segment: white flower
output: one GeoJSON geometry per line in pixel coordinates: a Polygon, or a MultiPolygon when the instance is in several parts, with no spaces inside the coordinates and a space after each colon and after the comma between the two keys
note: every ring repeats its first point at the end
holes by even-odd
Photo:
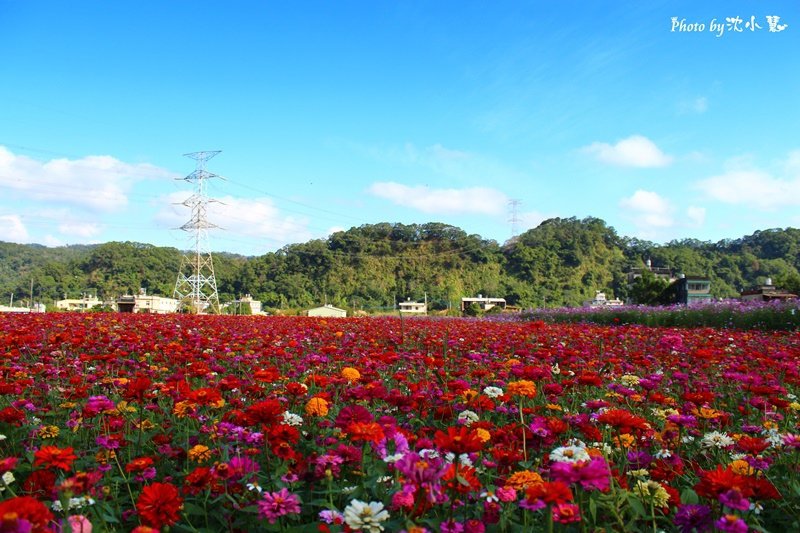
{"type": "Polygon", "coordinates": [[[660,449],[654,454],[655,458],[659,459],[663,459],[668,458],[672,456],[672,452],[670,450],[666,449],[660,449]]]}
{"type": "Polygon", "coordinates": [[[0,434],[0,441],[5,440],[8,438],[5,435],[1,434],[0,434]]]}
{"type": "Polygon", "coordinates": [[[400,460],[406,454],[400,453],[397,453],[389,455],[383,458],[384,463],[390,463],[388,464],[394,463],[400,460]]]}
{"type": "MultiPolygon", "coordinates": [[[[459,464],[466,466],[473,466],[472,460],[470,459],[468,454],[464,453],[459,455],[459,464]]],[[[455,454],[453,452],[449,452],[444,455],[446,461],[449,463],[453,463],[456,458],[455,454]]]]}
{"type": "Polygon", "coordinates": [[[371,502],[367,503],[359,500],[352,500],[348,506],[344,508],[344,520],[347,525],[354,530],[359,531],[365,531],[368,533],[379,533],[385,529],[381,523],[389,519],[390,515],[384,508],[383,502],[371,502]]]}
{"type": "Polygon", "coordinates": [[[563,462],[576,463],[582,461],[590,461],[591,458],[585,447],[571,445],[569,446],[565,446],[559,447],[551,451],[549,455],[550,460],[554,462],[563,462]]]}
{"type": "Polygon", "coordinates": [[[256,491],[260,493],[261,493],[263,489],[256,483],[248,483],[247,482],[246,487],[249,491],[256,491]]]}
{"type": "Polygon", "coordinates": [[[504,394],[501,388],[494,386],[488,386],[483,389],[483,393],[490,398],[496,398],[504,394]]]}
{"type": "Polygon", "coordinates": [[[303,418],[296,414],[292,413],[286,410],[282,415],[284,424],[291,426],[297,427],[303,425],[303,418]]]}
{"type": "Polygon", "coordinates": [[[708,448],[725,448],[734,444],[733,439],[725,433],[717,431],[712,431],[703,436],[702,441],[702,446],[708,448]]]}
{"type": "Polygon", "coordinates": [[[681,442],[685,444],[687,444],[693,442],[695,439],[695,437],[691,435],[683,435],[685,436],[681,437],[681,442]]]}
{"type": "Polygon", "coordinates": [[[458,421],[462,423],[467,426],[479,420],[478,414],[470,410],[465,410],[458,414],[458,421]]]}
{"type": "Polygon", "coordinates": [[[560,374],[561,371],[557,362],[551,368],[551,372],[556,375],[560,374]]]}
{"type": "Polygon", "coordinates": [[[426,448],[421,450],[418,453],[420,457],[434,459],[439,457],[440,456],[438,452],[435,450],[426,448]]]}
{"type": "Polygon", "coordinates": [[[0,484],[0,492],[2,492],[7,488],[5,487],[9,485],[15,481],[15,479],[12,472],[8,471],[2,475],[2,484],[0,484]]]}

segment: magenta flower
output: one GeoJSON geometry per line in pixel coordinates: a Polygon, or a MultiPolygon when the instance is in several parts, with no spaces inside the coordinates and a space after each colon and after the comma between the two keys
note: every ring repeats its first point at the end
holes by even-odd
{"type": "Polygon", "coordinates": [[[745,521],[735,515],[726,514],[714,523],[715,527],[721,531],[729,533],[747,533],[749,528],[745,521]]]}
{"type": "Polygon", "coordinates": [[[732,489],[720,494],[718,498],[721,503],[728,508],[743,511],[749,510],[750,506],[749,500],[743,497],[739,491],[735,489],[732,489]]]}
{"type": "Polygon", "coordinates": [[[259,517],[268,520],[271,524],[276,522],[279,517],[291,514],[300,514],[301,510],[299,497],[289,492],[286,488],[282,488],[279,492],[266,492],[258,503],[259,517]]]}
{"type": "Polygon", "coordinates": [[[605,459],[601,457],[592,457],[591,461],[582,461],[574,463],[566,462],[556,462],[550,465],[550,476],[552,480],[559,481],[569,484],[577,483],[584,489],[605,491],[609,489],[611,473],[605,459]]]}

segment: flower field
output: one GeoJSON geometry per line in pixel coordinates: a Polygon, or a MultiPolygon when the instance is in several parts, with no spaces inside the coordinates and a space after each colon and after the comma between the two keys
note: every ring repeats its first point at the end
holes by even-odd
{"type": "Polygon", "coordinates": [[[362,318],[329,320],[293,317],[166,316],[123,314],[4,314],[0,324],[0,532],[85,531],[406,531],[410,532],[555,531],[800,531],[800,392],[800,333],[701,328],[689,329],[453,319],[362,318]]]}

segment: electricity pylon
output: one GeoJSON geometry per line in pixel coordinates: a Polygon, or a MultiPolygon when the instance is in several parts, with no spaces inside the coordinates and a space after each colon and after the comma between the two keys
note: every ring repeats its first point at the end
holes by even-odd
{"type": "Polygon", "coordinates": [[[191,313],[199,314],[210,313],[219,314],[220,306],[211,253],[208,242],[208,230],[218,227],[207,220],[207,205],[215,200],[207,198],[206,183],[208,179],[221,177],[205,170],[205,162],[217,155],[221,151],[202,151],[183,155],[196,160],[196,170],[184,178],[178,178],[194,184],[194,193],[181,204],[191,209],[191,219],[179,228],[192,234],[194,246],[193,252],[186,252],[182,259],[173,295],[179,302],[179,308],[191,313]]]}

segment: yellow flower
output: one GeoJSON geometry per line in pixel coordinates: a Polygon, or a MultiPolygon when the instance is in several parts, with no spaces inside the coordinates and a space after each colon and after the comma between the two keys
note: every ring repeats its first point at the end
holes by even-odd
{"type": "Polygon", "coordinates": [[[38,436],[44,439],[53,438],[57,437],[60,433],[60,429],[56,426],[43,426],[37,431],[38,436]]]}
{"type": "Polygon", "coordinates": [[[557,411],[561,411],[563,410],[562,407],[556,404],[550,403],[549,402],[546,406],[547,409],[557,411]]]}
{"type": "Polygon", "coordinates": [[[800,411],[800,403],[796,402],[793,402],[789,404],[789,408],[795,411],[800,411]]]}
{"type": "Polygon", "coordinates": [[[640,379],[638,376],[628,374],[620,377],[620,380],[624,385],[629,386],[636,385],[639,383],[640,379]]]}
{"type": "Polygon", "coordinates": [[[628,448],[635,443],[635,437],[629,434],[625,433],[620,435],[617,437],[613,437],[613,441],[614,445],[618,448],[628,448]]]}
{"type": "Polygon", "coordinates": [[[479,394],[476,390],[468,389],[461,393],[461,395],[466,402],[469,402],[475,399],[479,394]]]}
{"type": "Polygon", "coordinates": [[[666,507],[669,500],[669,494],[660,483],[651,480],[645,481],[639,480],[633,490],[633,491],[640,496],[643,501],[648,502],[652,501],[655,507],[666,507]]]}
{"type": "Polygon", "coordinates": [[[207,461],[211,459],[212,453],[210,449],[204,445],[198,444],[194,446],[187,452],[188,458],[192,461],[200,463],[207,461]]]}
{"type": "Polygon", "coordinates": [[[513,396],[522,396],[532,398],[536,396],[537,390],[535,383],[528,380],[519,380],[507,384],[506,391],[507,394],[513,396]]]}
{"type": "Polygon", "coordinates": [[[360,373],[357,369],[350,367],[346,367],[342,369],[341,374],[348,382],[353,383],[358,381],[361,377],[360,373]]]}
{"type": "Polygon", "coordinates": [[[317,397],[313,397],[306,403],[305,407],[305,411],[307,415],[314,416],[318,416],[323,417],[328,414],[328,402],[323,398],[317,397]]]}
{"type": "Polygon", "coordinates": [[[489,431],[485,429],[481,428],[477,428],[475,431],[479,439],[484,443],[488,442],[491,438],[491,435],[489,431]]]}

